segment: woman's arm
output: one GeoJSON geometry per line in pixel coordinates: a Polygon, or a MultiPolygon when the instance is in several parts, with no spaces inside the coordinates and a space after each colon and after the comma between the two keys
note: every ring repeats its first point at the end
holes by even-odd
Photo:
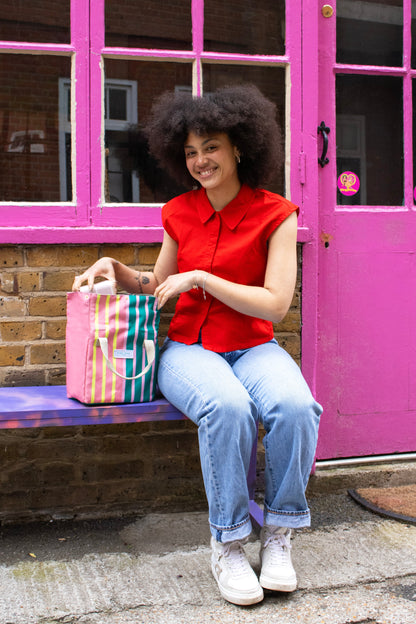
{"type": "Polygon", "coordinates": [[[290,307],[296,282],[297,268],[296,243],[297,237],[297,218],[296,213],[292,213],[273,233],[269,239],[267,264],[264,283],[264,287],[248,286],[234,283],[203,271],[196,270],[180,274],[170,274],[168,278],[157,286],[155,293],[161,307],[170,298],[190,289],[196,284],[210,294],[230,307],[244,314],[276,322],[281,321],[290,307]]]}
{"type": "Polygon", "coordinates": [[[153,271],[137,271],[110,257],[104,257],[99,260],[82,274],[75,278],[72,289],[77,291],[85,281],[91,289],[97,276],[116,282],[124,290],[130,293],[138,293],[153,294],[158,284],[166,280],[169,275],[177,272],[177,243],[165,232],[161,249],[153,271]]]}

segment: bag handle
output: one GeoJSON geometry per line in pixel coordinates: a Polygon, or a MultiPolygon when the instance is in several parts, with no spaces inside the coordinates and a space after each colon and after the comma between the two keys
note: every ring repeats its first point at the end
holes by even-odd
{"type": "Polygon", "coordinates": [[[113,373],[122,378],[126,380],[134,380],[139,378],[146,374],[153,364],[155,359],[155,346],[154,341],[150,340],[144,340],[143,342],[145,349],[148,363],[142,372],[137,375],[132,377],[128,377],[123,375],[116,371],[108,357],[108,341],[106,337],[99,337],[98,340],[105,359],[108,367],[113,373]]]}

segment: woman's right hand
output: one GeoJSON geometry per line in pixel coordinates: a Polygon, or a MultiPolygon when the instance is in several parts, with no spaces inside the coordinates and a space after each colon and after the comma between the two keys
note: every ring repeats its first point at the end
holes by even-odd
{"type": "Polygon", "coordinates": [[[80,275],[75,277],[72,287],[72,291],[78,291],[85,281],[88,283],[89,290],[92,290],[96,278],[100,277],[116,282],[115,271],[115,265],[117,261],[109,257],[103,257],[96,262],[80,275]]]}

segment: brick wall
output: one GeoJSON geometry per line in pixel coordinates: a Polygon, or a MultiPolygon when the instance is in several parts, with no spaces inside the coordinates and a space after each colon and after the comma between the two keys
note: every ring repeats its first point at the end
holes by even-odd
{"type": "MultiPolygon", "coordinates": [[[[108,515],[131,512],[142,513],[152,510],[168,510],[194,509],[206,506],[200,469],[196,429],[191,422],[173,422],[67,427],[0,431],[0,522],[39,518],[108,515]]],[[[160,248],[156,245],[22,246],[0,246],[0,385],[52,385],[65,383],[65,301],[74,277],[101,256],[110,255],[131,266],[151,270],[160,248]]],[[[284,321],[275,327],[278,342],[298,361],[300,357],[300,282],[298,284],[291,308],[284,321]]],[[[165,337],[174,306],[172,302],[161,314],[160,339],[165,337]]],[[[261,474],[263,458],[259,448],[259,470],[261,474]]]]}

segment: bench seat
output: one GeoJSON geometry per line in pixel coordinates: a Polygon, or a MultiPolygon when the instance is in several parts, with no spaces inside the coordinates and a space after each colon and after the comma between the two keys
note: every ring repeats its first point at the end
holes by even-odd
{"type": "Polygon", "coordinates": [[[112,424],[154,421],[179,420],[187,420],[185,416],[169,403],[166,399],[162,398],[146,403],[94,405],[85,405],[74,399],[68,398],[66,392],[66,386],[31,386],[27,387],[0,387],[0,429],[7,429],[37,427],[112,424]]]}

